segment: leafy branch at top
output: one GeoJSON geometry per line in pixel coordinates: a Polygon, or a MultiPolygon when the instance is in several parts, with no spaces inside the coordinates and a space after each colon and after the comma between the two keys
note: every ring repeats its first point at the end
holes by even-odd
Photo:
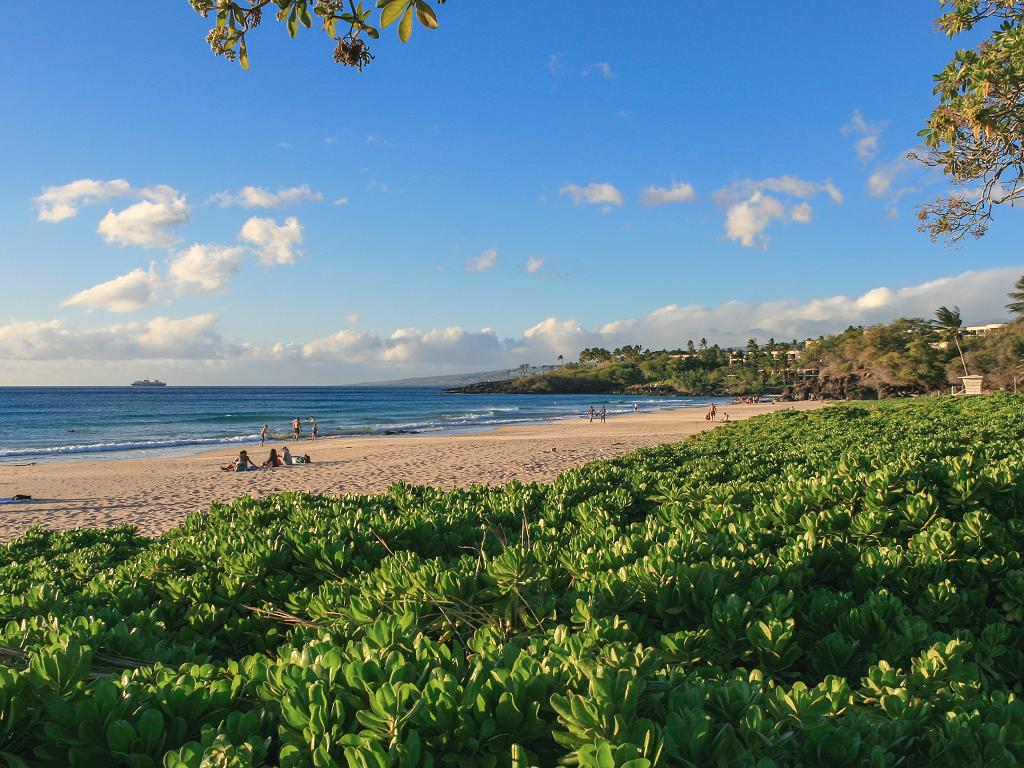
{"type": "Polygon", "coordinates": [[[980,28],[992,28],[990,36],[974,49],[958,50],[948,65],[935,78],[934,92],[940,100],[920,135],[926,148],[910,156],[928,166],[941,168],[954,183],[967,188],[919,208],[920,229],[929,233],[934,241],[940,237],[954,243],[967,235],[982,237],[992,220],[994,207],[1024,200],[1024,20],[1023,0],[942,0],[946,11],[937,21],[938,28],[951,38],[980,28]]]}
{"type": "MultiPolygon", "coordinates": [[[[276,20],[284,23],[290,36],[295,39],[301,26],[310,29],[316,19],[323,31],[336,43],[333,55],[335,62],[361,70],[374,58],[366,38],[377,40],[380,36],[379,29],[371,23],[376,9],[380,9],[379,26],[385,28],[397,22],[399,39],[405,44],[411,37],[414,19],[424,28],[435,29],[439,26],[434,9],[426,0],[377,0],[375,8],[365,8],[362,1],[357,3],[352,0],[188,0],[193,9],[206,19],[212,14],[217,22],[206,38],[213,52],[232,61],[237,60],[243,68],[249,69],[247,34],[261,25],[265,8],[274,13],[276,20]]],[[[435,0],[442,5],[446,0],[435,0]]]]}

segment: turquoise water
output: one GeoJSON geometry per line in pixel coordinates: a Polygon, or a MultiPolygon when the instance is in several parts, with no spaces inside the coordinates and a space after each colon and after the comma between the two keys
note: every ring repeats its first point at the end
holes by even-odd
{"type": "MultiPolygon", "coordinates": [[[[0,462],[36,461],[44,459],[119,458],[178,454],[257,439],[260,428],[266,423],[273,440],[288,438],[292,418],[302,418],[304,437],[309,434],[308,416],[316,417],[321,436],[383,435],[390,433],[434,433],[449,430],[476,430],[564,418],[584,418],[589,406],[606,406],[610,414],[631,412],[634,399],[621,396],[566,395],[450,395],[437,388],[358,387],[267,387],[63,388],[35,387],[31,388],[0,388],[0,462]]],[[[642,412],[680,406],[725,402],[727,398],[660,398],[637,398],[642,412]]]]}

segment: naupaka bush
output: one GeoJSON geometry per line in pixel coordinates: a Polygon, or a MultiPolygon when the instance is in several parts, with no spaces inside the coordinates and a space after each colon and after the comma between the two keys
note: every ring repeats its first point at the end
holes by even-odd
{"type": "Polygon", "coordinates": [[[810,414],[786,411],[733,424],[676,445],[654,448],[572,470],[551,483],[448,491],[399,485],[379,496],[280,495],[219,506],[152,541],[125,529],[30,534],[0,548],[0,761],[15,766],[482,766],[775,766],[1018,765],[1024,762],[1024,706],[1018,698],[1024,674],[1024,398],[995,396],[833,406],[810,414]]]}

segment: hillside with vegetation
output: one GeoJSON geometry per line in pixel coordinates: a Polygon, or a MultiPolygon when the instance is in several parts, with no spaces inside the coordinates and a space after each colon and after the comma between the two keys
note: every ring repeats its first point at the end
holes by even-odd
{"type": "Polygon", "coordinates": [[[158,539],[144,539],[128,528],[53,533],[36,530],[0,549],[0,764],[17,768],[71,766],[438,768],[442,766],[628,768],[684,766],[1015,766],[1024,764],[1024,559],[1024,398],[1000,394],[989,398],[931,398],[773,414],[722,427],[692,439],[573,469],[551,483],[448,490],[397,485],[384,495],[330,497],[293,493],[218,505],[158,539]]]}
{"type": "Polygon", "coordinates": [[[580,352],[577,362],[567,363],[555,370],[498,382],[490,382],[454,389],[460,392],[504,392],[524,394],[543,393],[597,393],[645,395],[706,394],[749,394],[781,387],[795,379],[800,345],[797,341],[786,343],[772,339],[761,345],[751,339],[745,349],[726,349],[702,340],[699,346],[690,341],[686,347],[672,350],[653,351],[636,346],[625,346],[617,349],[589,348],[580,352]]]}
{"type": "MultiPolygon", "coordinates": [[[[634,345],[612,350],[593,348],[582,350],[577,361],[553,370],[498,382],[484,382],[452,390],[465,393],[485,392],[534,393],[599,393],[637,395],[743,395],[777,392],[785,399],[876,399],[894,396],[948,393],[951,386],[958,386],[965,372],[984,375],[986,389],[1012,391],[1016,377],[1024,380],[1024,320],[1015,320],[980,337],[962,331],[944,331],[939,321],[903,317],[887,324],[851,327],[839,334],[800,341],[778,342],[773,339],[762,345],[752,338],[745,347],[728,349],[702,342],[673,350],[651,351],[634,345]]],[[[956,323],[960,315],[948,309],[956,323]]]]}

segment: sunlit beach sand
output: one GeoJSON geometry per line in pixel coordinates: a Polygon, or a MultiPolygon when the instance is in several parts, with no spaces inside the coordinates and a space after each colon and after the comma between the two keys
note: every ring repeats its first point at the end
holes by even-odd
{"type": "MultiPolygon", "coordinates": [[[[169,458],[40,462],[30,466],[0,465],[0,497],[19,493],[32,495],[33,501],[0,507],[0,540],[10,540],[34,526],[56,529],[131,524],[147,535],[157,535],[179,524],[188,514],[208,509],[212,501],[229,501],[243,495],[261,496],[280,491],[304,491],[326,494],[381,492],[397,481],[443,487],[549,481],[563,471],[590,461],[614,457],[640,448],[678,441],[708,428],[704,408],[681,408],[653,413],[614,416],[605,425],[579,418],[538,425],[506,427],[482,433],[423,436],[415,435],[369,438],[333,438],[290,444],[295,454],[310,453],[313,464],[242,473],[222,472],[219,467],[237,456],[238,447],[226,447],[194,455],[169,458]]],[[[809,409],[824,405],[820,401],[783,404],[740,405],[724,407],[734,421],[787,408],[809,409]]],[[[277,443],[268,443],[266,447],[245,446],[260,463],[277,443]]]]}

